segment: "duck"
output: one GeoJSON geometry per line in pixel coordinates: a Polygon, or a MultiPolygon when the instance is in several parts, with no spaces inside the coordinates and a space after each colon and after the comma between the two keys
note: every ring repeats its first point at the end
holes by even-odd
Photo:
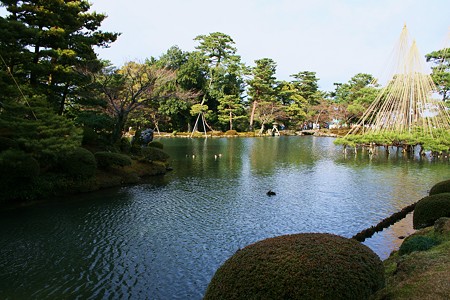
{"type": "Polygon", "coordinates": [[[269,197],[272,196],[276,195],[276,193],[274,191],[270,190],[266,193],[269,197]]]}

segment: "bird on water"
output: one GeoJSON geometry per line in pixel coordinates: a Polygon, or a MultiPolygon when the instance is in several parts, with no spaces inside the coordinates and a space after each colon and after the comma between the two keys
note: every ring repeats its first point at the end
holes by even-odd
{"type": "Polygon", "coordinates": [[[266,193],[268,196],[273,196],[277,194],[273,191],[271,190],[270,190],[266,193]]]}

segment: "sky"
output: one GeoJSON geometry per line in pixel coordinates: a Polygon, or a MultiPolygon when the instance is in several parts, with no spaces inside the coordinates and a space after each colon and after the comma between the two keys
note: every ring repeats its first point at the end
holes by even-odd
{"type": "Polygon", "coordinates": [[[272,58],[277,64],[277,80],[291,80],[290,75],[303,71],[314,71],[319,79],[319,89],[327,91],[334,90],[333,82],[345,83],[358,73],[369,73],[378,78],[385,70],[405,23],[411,38],[415,39],[422,57],[432,51],[448,47],[448,38],[450,34],[450,0],[444,0],[225,0],[90,0],[91,10],[108,15],[102,25],[101,30],[106,31],[121,32],[121,36],[110,48],[97,50],[101,58],[110,60],[114,64],[119,67],[129,60],[142,61],[150,57],[159,57],[171,47],[176,45],[184,51],[193,51],[199,43],[193,39],[199,35],[220,32],[227,34],[234,40],[237,53],[248,66],[255,66],[254,61],[263,58],[272,58]]]}

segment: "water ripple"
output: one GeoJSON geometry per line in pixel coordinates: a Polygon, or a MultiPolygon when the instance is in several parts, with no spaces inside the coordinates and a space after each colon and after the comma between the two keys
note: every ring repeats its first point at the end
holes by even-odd
{"type": "MultiPolygon", "coordinates": [[[[277,139],[262,139],[164,140],[165,148],[172,156],[173,172],[148,184],[104,191],[79,197],[74,201],[57,202],[0,215],[0,298],[75,299],[201,299],[208,283],[217,268],[237,250],[264,238],[300,232],[329,232],[349,237],[424,196],[431,183],[450,176],[448,165],[389,159],[381,162],[369,161],[362,157],[342,158],[340,150],[333,146],[332,139],[302,138],[281,138],[277,139]],[[265,193],[271,188],[277,196],[269,197],[265,193]],[[213,157],[217,153],[222,154],[219,160],[213,157]]],[[[411,226],[406,222],[376,235],[365,243],[384,258],[398,245],[397,236],[408,231],[411,226]]]]}

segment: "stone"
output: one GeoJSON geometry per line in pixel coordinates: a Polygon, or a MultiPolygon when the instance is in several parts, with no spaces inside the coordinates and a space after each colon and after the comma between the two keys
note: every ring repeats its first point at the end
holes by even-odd
{"type": "Polygon", "coordinates": [[[439,233],[440,234],[445,234],[450,232],[450,218],[445,217],[441,217],[435,222],[434,227],[435,232],[439,233]]]}

